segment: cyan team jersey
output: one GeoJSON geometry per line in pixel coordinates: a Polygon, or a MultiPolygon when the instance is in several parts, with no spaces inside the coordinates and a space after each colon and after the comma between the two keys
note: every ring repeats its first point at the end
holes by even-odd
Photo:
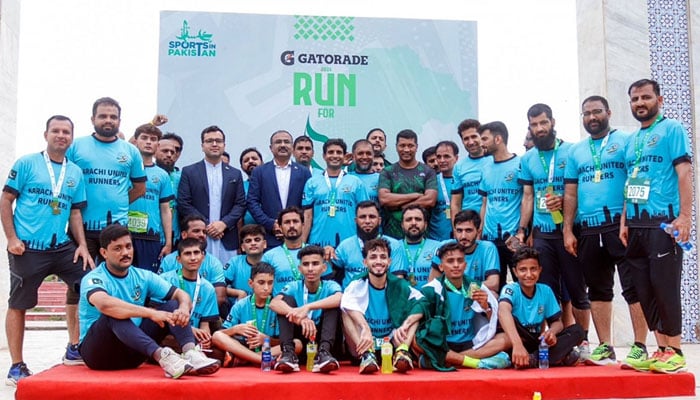
{"type": "Polygon", "coordinates": [[[432,239],[440,241],[449,239],[452,232],[451,215],[449,211],[450,207],[447,203],[451,199],[454,177],[444,177],[441,172],[437,177],[437,198],[435,207],[431,211],[428,232],[428,237],[432,239]]]}
{"type": "Polygon", "coordinates": [[[118,139],[111,142],[101,142],[92,135],[75,139],[67,151],[66,156],[81,168],[84,176],[88,205],[82,212],[83,220],[86,232],[96,233],[108,225],[114,223],[127,224],[127,215],[129,208],[129,199],[128,192],[132,186],[132,182],[146,182],[146,177],[141,156],[137,148],[126,141],[118,139]]]}
{"type": "Polygon", "coordinates": [[[533,196],[534,200],[532,222],[532,230],[536,237],[544,237],[561,236],[561,227],[554,224],[551,213],[546,209],[545,202],[548,187],[552,185],[554,194],[564,196],[564,174],[571,144],[564,142],[559,142],[558,148],[541,152],[534,148],[523,155],[521,159],[521,174],[518,180],[521,185],[533,186],[533,196]],[[553,165],[554,169],[551,183],[549,179],[548,170],[553,165]]]}
{"type": "Polygon", "coordinates": [[[367,309],[365,313],[365,317],[374,338],[392,337],[391,336],[393,329],[392,322],[389,311],[386,296],[386,287],[383,289],[376,289],[370,284],[368,284],[368,292],[369,300],[367,309]]]}
{"type": "Polygon", "coordinates": [[[344,174],[340,178],[329,178],[330,188],[324,175],[314,175],[305,183],[302,201],[302,208],[313,210],[313,219],[309,236],[308,243],[324,246],[330,245],[335,248],[344,239],[353,235],[356,229],[355,218],[355,210],[358,203],[369,199],[365,186],[359,178],[348,174],[344,174]],[[340,186],[336,185],[340,179],[340,186]]]}
{"type": "Polygon", "coordinates": [[[271,337],[275,338],[279,336],[279,327],[277,322],[278,318],[276,313],[270,309],[268,305],[264,307],[257,307],[254,303],[253,296],[247,296],[232,306],[228,316],[222,324],[223,329],[227,329],[239,324],[244,324],[249,323],[255,326],[259,332],[271,337]]]}
{"type": "MultiPolygon", "coordinates": [[[[246,225],[252,224],[256,224],[256,222],[252,215],[251,216],[250,211],[246,211],[245,216],[244,214],[243,224],[246,225]]],[[[248,190],[250,182],[247,178],[243,183],[244,191],[247,199],[248,190]]]]}
{"type": "Polygon", "coordinates": [[[517,281],[506,285],[502,290],[499,301],[511,304],[513,317],[531,333],[538,335],[541,333],[542,322],[546,320],[550,324],[560,318],[561,312],[558,302],[550,287],[544,284],[537,283],[532,298],[528,298],[522,291],[517,281]]]}
{"type": "Polygon", "coordinates": [[[583,233],[600,233],[598,228],[618,228],[624,202],[624,185],[627,178],[627,173],[625,163],[625,149],[631,134],[617,130],[611,130],[607,136],[597,139],[587,138],[571,146],[568,157],[564,180],[566,184],[577,184],[577,208],[576,223],[580,225],[583,233]],[[596,174],[596,165],[591,148],[591,142],[601,171],[596,174]]]}
{"type": "Polygon", "coordinates": [[[160,276],[174,286],[186,292],[192,300],[194,308],[190,318],[190,325],[199,329],[201,321],[212,322],[217,321],[219,317],[218,307],[215,290],[211,283],[202,277],[200,280],[200,286],[196,300],[194,297],[197,285],[197,281],[181,277],[179,271],[170,271],[160,276]]]}
{"type": "Polygon", "coordinates": [[[363,174],[352,171],[350,174],[360,179],[364,185],[368,195],[369,199],[379,204],[378,195],[379,173],[373,173],[363,174]]]}
{"type": "MultiPolygon", "coordinates": [[[[300,260],[296,257],[301,248],[295,249],[287,249],[283,244],[270,250],[264,253],[261,261],[272,265],[275,269],[275,282],[273,288],[273,296],[279,294],[284,287],[290,282],[302,279],[301,274],[298,269],[300,260]]],[[[332,273],[332,268],[328,265],[323,276],[326,276],[332,273]]]]}
{"type": "Polygon", "coordinates": [[[490,241],[504,240],[516,233],[520,223],[520,208],[522,197],[522,186],[517,182],[520,171],[520,157],[513,155],[510,159],[489,163],[485,163],[482,167],[483,174],[479,189],[479,194],[487,199],[484,221],[483,238],[490,241]]]}
{"type": "Polygon", "coordinates": [[[674,166],[681,162],[690,162],[690,151],[689,140],[685,129],[677,120],[664,118],[651,129],[641,129],[630,138],[626,150],[626,158],[628,182],[626,204],[627,222],[630,227],[650,227],[658,228],[660,222],[673,220],[679,215],[680,205],[678,177],[674,166]],[[641,153],[637,176],[633,179],[636,157],[634,148],[639,148],[641,153]]]}
{"type": "MultiPolygon", "coordinates": [[[[226,286],[232,288],[245,291],[249,295],[253,294],[252,288],[250,287],[249,283],[252,266],[247,261],[247,257],[244,253],[233,257],[224,265],[223,269],[226,286]]],[[[228,297],[229,303],[232,304],[236,303],[238,299],[234,297],[228,297]]]]}
{"type": "MultiPolygon", "coordinates": [[[[207,253],[206,253],[199,270],[200,275],[215,286],[225,286],[225,281],[223,267],[220,261],[215,257],[207,253]]],[[[161,274],[171,271],[181,269],[182,265],[177,260],[178,251],[175,251],[162,258],[158,273],[161,274]]]]}
{"type": "MultiPolygon", "coordinates": [[[[170,207],[172,215],[172,220],[173,242],[180,238],[179,216],[177,212],[177,198],[175,197],[170,201],[170,207]]],[[[169,175],[172,190],[174,195],[177,196],[177,192],[179,184],[181,177],[181,171],[178,169],[174,169],[169,175]]]]}
{"type": "Polygon", "coordinates": [[[476,158],[468,157],[458,161],[453,168],[453,173],[454,181],[452,189],[452,193],[463,194],[461,210],[473,210],[479,212],[482,205],[482,197],[478,192],[479,187],[485,167],[493,163],[493,158],[490,156],[484,156],[476,158]]]}
{"type": "Polygon", "coordinates": [[[424,239],[421,249],[421,243],[411,244],[406,244],[405,239],[400,242],[400,250],[403,254],[403,263],[395,273],[404,275],[405,277],[413,287],[419,290],[428,282],[428,278],[430,274],[433,258],[441,244],[440,242],[430,239],[424,239]]]}
{"type": "MultiPolygon", "coordinates": [[[[492,242],[483,240],[476,240],[476,245],[472,253],[465,254],[466,268],[463,274],[471,281],[484,282],[490,275],[498,275],[500,270],[500,263],[498,252],[496,247],[492,242]]],[[[453,239],[440,242],[433,257],[433,264],[439,265],[441,261],[437,254],[437,250],[445,244],[457,242],[453,239]]]]}
{"type": "MultiPolygon", "coordinates": [[[[82,279],[80,286],[79,317],[80,325],[80,341],[82,341],[92,325],[102,314],[88,299],[95,291],[105,291],[108,295],[134,305],[143,306],[147,298],[162,301],[170,299],[176,288],[161,277],[150,271],[133,267],[129,267],[126,277],[116,277],[108,271],[103,261],[98,267],[86,274],[82,279]]],[[[139,326],[142,321],[142,317],[132,317],[131,319],[135,325],[139,326]]]]}
{"type": "Polygon", "coordinates": [[[152,240],[156,238],[164,245],[165,239],[160,211],[160,203],[168,203],[175,198],[169,176],[166,171],[154,165],[145,167],[147,177],[146,186],[146,193],[129,205],[129,229],[134,238],[152,240]]]}
{"type": "MultiPolygon", "coordinates": [[[[321,281],[319,288],[315,293],[310,293],[305,288],[304,281],[294,281],[287,284],[282,290],[280,294],[291,296],[295,299],[297,306],[301,307],[306,304],[327,298],[337,293],[343,292],[340,286],[337,282],[330,280],[321,281]]],[[[318,325],[321,321],[322,310],[320,309],[310,311],[310,318],[318,325]]]]}
{"type": "Polygon", "coordinates": [[[450,332],[446,337],[447,343],[462,344],[472,341],[475,335],[475,330],[472,323],[475,313],[471,306],[474,301],[470,298],[466,298],[460,293],[454,292],[446,289],[447,297],[447,301],[450,311],[450,332]]]}
{"type": "MultiPolygon", "coordinates": [[[[344,277],[342,283],[343,289],[347,287],[349,283],[362,273],[366,272],[366,268],[363,262],[362,249],[364,245],[357,235],[344,239],[336,249],[336,259],[332,260],[334,267],[344,271],[344,277]]],[[[393,238],[386,236],[380,236],[389,242],[391,249],[391,262],[389,268],[389,272],[397,274],[405,263],[401,242],[393,238]]]]}
{"type": "MultiPolygon", "coordinates": [[[[66,161],[66,170],[63,183],[58,198],[58,214],[54,213],[54,209],[51,204],[53,200],[53,196],[51,179],[42,152],[23,156],[17,160],[10,171],[6,184],[3,190],[16,196],[16,201],[13,218],[13,222],[17,237],[24,243],[27,249],[34,250],[42,250],[53,249],[70,241],[66,231],[68,224],[71,210],[84,208],[86,204],[86,196],[82,173],[78,167],[70,161],[66,161]]],[[[62,169],[62,163],[51,162],[56,182],[62,169]]]]}

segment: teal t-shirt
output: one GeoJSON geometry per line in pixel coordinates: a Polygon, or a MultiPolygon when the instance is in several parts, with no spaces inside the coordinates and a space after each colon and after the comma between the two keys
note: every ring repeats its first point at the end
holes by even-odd
{"type": "Polygon", "coordinates": [[[211,283],[202,277],[199,282],[199,290],[197,290],[197,280],[189,280],[181,276],[180,271],[170,271],[160,276],[174,286],[186,292],[192,300],[193,304],[193,310],[190,317],[190,325],[199,329],[201,321],[211,322],[218,321],[219,315],[215,290],[211,283]],[[197,298],[195,299],[195,292],[197,292],[197,298]]]}
{"type": "Polygon", "coordinates": [[[513,317],[531,333],[538,335],[541,333],[542,324],[545,320],[550,324],[560,318],[561,314],[561,310],[555,296],[550,287],[544,284],[537,283],[535,289],[533,296],[530,298],[523,293],[518,283],[514,282],[503,287],[499,300],[499,302],[506,302],[511,304],[513,317]]]}
{"type": "MultiPolygon", "coordinates": [[[[330,280],[321,281],[320,285],[315,293],[310,293],[306,288],[303,280],[301,281],[294,281],[287,284],[282,290],[280,294],[291,296],[295,299],[297,306],[301,307],[306,304],[317,301],[322,300],[342,291],[341,287],[337,282],[330,280]]],[[[321,321],[322,310],[313,310],[310,314],[310,319],[312,319],[315,324],[319,324],[321,321]]]]}
{"type": "Polygon", "coordinates": [[[269,304],[264,307],[257,307],[254,302],[254,298],[252,295],[245,298],[233,305],[226,319],[222,324],[223,329],[227,329],[239,324],[249,323],[254,325],[261,333],[274,338],[279,336],[278,318],[276,313],[269,308],[269,304]]]}
{"type": "Polygon", "coordinates": [[[378,195],[379,173],[360,174],[353,170],[350,174],[360,179],[364,185],[368,195],[369,199],[379,204],[378,195]]]}
{"type": "Polygon", "coordinates": [[[428,281],[431,270],[433,258],[440,246],[440,242],[430,239],[425,239],[419,243],[408,244],[405,239],[399,241],[401,250],[403,257],[402,259],[403,263],[395,273],[404,275],[411,285],[420,290],[428,281]]]}
{"type": "MultiPolygon", "coordinates": [[[[201,264],[199,274],[214,286],[225,286],[225,281],[223,267],[218,259],[207,252],[201,264]]],[[[160,274],[171,271],[181,269],[182,265],[177,260],[178,251],[175,251],[162,258],[159,271],[157,272],[160,274]]]]}
{"type": "Polygon", "coordinates": [[[456,163],[453,169],[453,173],[454,181],[452,189],[452,193],[462,193],[462,210],[472,210],[479,212],[482,205],[482,197],[478,192],[479,187],[482,177],[483,170],[485,165],[489,165],[493,163],[493,158],[490,156],[484,156],[476,158],[469,157],[460,160],[456,163]]]}
{"type": "MultiPolygon", "coordinates": [[[[336,259],[332,260],[334,267],[344,271],[344,277],[342,281],[342,287],[346,288],[350,282],[367,270],[363,262],[362,250],[364,245],[357,235],[344,239],[336,249],[336,259]]],[[[390,237],[382,235],[381,237],[385,239],[389,242],[391,249],[391,262],[388,271],[397,275],[405,263],[403,251],[400,241],[390,237]]]]}
{"type": "Polygon", "coordinates": [[[428,232],[428,237],[435,240],[442,241],[450,238],[452,231],[452,225],[451,214],[448,210],[450,209],[451,197],[454,179],[454,177],[445,177],[441,173],[437,175],[438,194],[435,207],[431,211],[428,232]]]}
{"type": "Polygon", "coordinates": [[[483,165],[483,173],[478,192],[487,199],[484,221],[483,238],[490,241],[504,240],[516,233],[520,222],[520,209],[522,197],[522,187],[518,181],[518,177],[520,173],[520,157],[513,155],[510,159],[483,165]]]}
{"type": "Polygon", "coordinates": [[[165,243],[165,239],[160,211],[160,203],[168,203],[175,198],[172,188],[170,177],[166,171],[154,165],[145,167],[147,177],[146,186],[146,193],[142,196],[136,199],[129,207],[129,229],[133,237],[152,240],[155,236],[163,245],[165,243]]]}
{"type": "MultiPolygon", "coordinates": [[[[223,269],[226,286],[231,288],[245,291],[249,295],[253,294],[252,289],[249,284],[250,277],[252,266],[247,261],[246,254],[242,254],[233,257],[224,265],[223,269]]],[[[229,297],[229,303],[233,304],[239,300],[236,298],[229,297]]]]}

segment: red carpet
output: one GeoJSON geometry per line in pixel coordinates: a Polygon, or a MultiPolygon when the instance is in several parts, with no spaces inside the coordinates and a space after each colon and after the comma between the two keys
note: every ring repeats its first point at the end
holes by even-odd
{"type": "Polygon", "coordinates": [[[509,370],[494,371],[468,370],[441,373],[431,371],[417,370],[404,375],[400,374],[363,376],[357,373],[357,368],[346,365],[330,375],[314,374],[305,371],[285,375],[276,372],[264,373],[253,367],[222,369],[216,374],[208,377],[184,377],[176,381],[165,378],[160,368],[153,365],[144,365],[135,370],[107,372],[91,371],[84,367],[67,367],[60,365],[19,382],[16,394],[18,400],[86,399],[107,400],[135,400],[140,399],[163,400],[186,399],[296,400],[355,399],[369,400],[376,399],[456,399],[460,398],[495,399],[531,399],[534,391],[541,391],[543,400],[587,398],[628,398],[678,396],[691,396],[695,394],[695,377],[690,373],[667,375],[635,372],[613,367],[580,366],[571,368],[552,368],[546,371],[534,370],[521,371],[509,370]]]}

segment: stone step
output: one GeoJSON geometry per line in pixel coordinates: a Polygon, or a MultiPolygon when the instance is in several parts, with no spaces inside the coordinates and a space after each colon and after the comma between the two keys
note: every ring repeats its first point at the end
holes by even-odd
{"type": "Polygon", "coordinates": [[[66,315],[65,317],[65,312],[26,312],[26,321],[65,321],[66,315]]]}
{"type": "Polygon", "coordinates": [[[65,321],[26,321],[25,330],[39,331],[40,330],[67,330],[65,321]]]}

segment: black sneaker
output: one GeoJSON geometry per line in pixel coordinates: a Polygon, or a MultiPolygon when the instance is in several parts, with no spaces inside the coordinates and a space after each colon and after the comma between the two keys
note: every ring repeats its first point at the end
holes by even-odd
{"type": "Polygon", "coordinates": [[[326,350],[322,348],[319,351],[314,360],[312,372],[320,372],[327,373],[339,369],[339,364],[337,360],[326,350]]]}
{"type": "Polygon", "coordinates": [[[377,362],[376,358],[373,352],[366,351],[368,352],[363,353],[360,360],[359,373],[362,374],[369,374],[377,372],[379,370],[379,366],[377,362]]]}
{"type": "Polygon", "coordinates": [[[393,360],[393,367],[396,371],[401,372],[406,372],[413,369],[412,360],[409,353],[405,350],[399,349],[394,353],[393,360]]]}
{"type": "Polygon", "coordinates": [[[284,372],[298,372],[299,370],[298,359],[296,355],[293,351],[288,350],[284,350],[283,352],[277,360],[274,366],[274,370],[284,372]]]}
{"type": "Polygon", "coordinates": [[[561,362],[562,366],[574,366],[578,364],[580,360],[580,354],[578,350],[572,349],[569,353],[561,362]]]}

